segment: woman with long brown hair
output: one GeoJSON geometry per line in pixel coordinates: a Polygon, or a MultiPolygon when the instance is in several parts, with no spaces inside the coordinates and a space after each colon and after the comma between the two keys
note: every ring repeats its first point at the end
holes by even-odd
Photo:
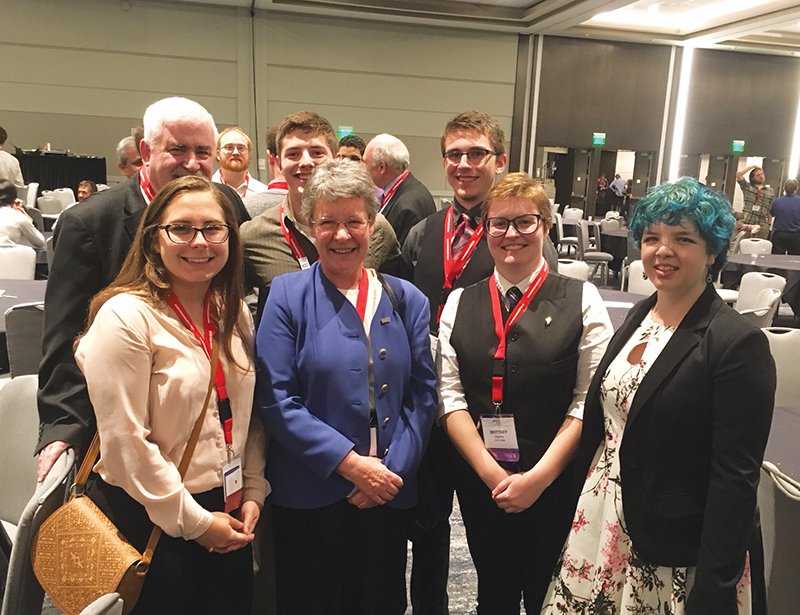
{"type": "Polygon", "coordinates": [[[143,550],[154,524],[164,530],[134,613],[242,613],[250,611],[252,580],[251,539],[268,487],[263,475],[265,438],[259,421],[250,422],[255,375],[252,364],[252,322],[243,300],[242,257],[235,215],[225,196],[204,178],[182,177],[167,184],[146,208],[131,249],[117,279],[91,302],[88,329],[77,343],[76,360],[86,379],[100,438],[100,459],[87,486],[87,493],[137,549],[143,550]],[[196,448],[183,478],[177,468],[210,385],[212,345],[219,347],[219,366],[196,448]],[[238,472],[244,489],[223,489],[223,476],[238,472]]]}

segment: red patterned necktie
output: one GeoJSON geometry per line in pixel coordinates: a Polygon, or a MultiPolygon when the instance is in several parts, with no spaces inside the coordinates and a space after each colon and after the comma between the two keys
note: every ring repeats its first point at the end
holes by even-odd
{"type": "Polygon", "coordinates": [[[474,231],[472,227],[470,216],[462,212],[460,222],[456,227],[453,240],[452,249],[452,255],[455,260],[467,245],[474,231]]]}

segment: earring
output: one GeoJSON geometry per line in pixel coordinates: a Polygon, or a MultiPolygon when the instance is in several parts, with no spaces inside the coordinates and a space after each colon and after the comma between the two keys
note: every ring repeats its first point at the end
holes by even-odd
{"type": "Polygon", "coordinates": [[[711,268],[709,267],[706,279],[707,284],[709,284],[713,283],[714,279],[714,278],[712,274],[711,268]]]}
{"type": "Polygon", "coordinates": [[[648,276],[647,275],[643,270],[642,275],[642,279],[644,280],[648,280],[648,276]]]}

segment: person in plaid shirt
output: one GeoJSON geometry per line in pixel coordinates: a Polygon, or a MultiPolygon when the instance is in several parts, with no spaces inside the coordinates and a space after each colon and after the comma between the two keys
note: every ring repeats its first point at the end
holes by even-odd
{"type": "Polygon", "coordinates": [[[744,204],[742,222],[747,225],[761,225],[754,237],[765,239],[769,238],[769,225],[768,216],[775,193],[774,189],[765,184],[765,175],[763,169],[755,165],[751,165],[737,172],[736,177],[743,194],[744,204]],[[749,171],[748,182],[743,178],[749,171]]]}

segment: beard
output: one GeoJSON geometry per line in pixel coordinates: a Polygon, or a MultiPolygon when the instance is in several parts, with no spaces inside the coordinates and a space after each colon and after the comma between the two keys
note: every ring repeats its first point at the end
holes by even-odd
{"type": "Polygon", "coordinates": [[[222,169],[236,173],[244,171],[249,167],[249,160],[241,159],[232,159],[222,158],[219,162],[222,169]]]}

